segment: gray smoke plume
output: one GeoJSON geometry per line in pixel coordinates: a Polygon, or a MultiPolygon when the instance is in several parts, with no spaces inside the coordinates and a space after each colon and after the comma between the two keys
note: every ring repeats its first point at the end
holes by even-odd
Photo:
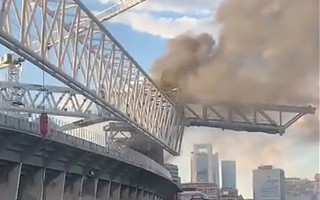
{"type": "MultiPolygon", "coordinates": [[[[306,105],[311,104],[319,109],[319,0],[225,0],[217,11],[216,21],[223,26],[219,38],[213,38],[208,34],[195,35],[185,34],[169,41],[167,52],[155,62],[151,72],[156,83],[166,91],[171,88],[182,87],[182,100],[187,101],[191,98],[247,102],[253,102],[296,105],[306,105]]],[[[286,148],[279,148],[279,143],[275,143],[273,138],[254,140],[260,142],[247,145],[249,136],[242,135],[235,140],[230,136],[227,140],[225,135],[220,134],[211,137],[228,147],[228,151],[245,152],[248,161],[256,164],[255,157],[267,159],[268,155],[274,155],[271,160],[275,161],[281,157],[280,151],[286,148]],[[236,151],[233,147],[233,143],[241,144],[245,147],[237,146],[236,151]]],[[[314,115],[305,117],[296,124],[299,131],[288,133],[286,145],[293,146],[297,144],[312,144],[319,145],[319,112],[314,115]]],[[[226,151],[225,148],[216,147],[218,151],[226,151]]],[[[204,138],[204,142],[209,140],[204,138]]]]}
{"type": "Polygon", "coordinates": [[[252,98],[260,102],[288,103],[299,104],[309,102],[318,103],[318,92],[319,70],[318,65],[319,51],[318,0],[303,1],[299,0],[228,0],[218,9],[217,20],[224,26],[219,41],[219,45],[215,46],[213,38],[207,34],[202,34],[197,36],[183,35],[171,40],[169,44],[167,53],[161,58],[156,61],[153,67],[152,74],[159,85],[170,85],[175,86],[179,83],[185,86],[184,93],[203,96],[218,99],[232,100],[236,99],[245,101],[252,98]]]}

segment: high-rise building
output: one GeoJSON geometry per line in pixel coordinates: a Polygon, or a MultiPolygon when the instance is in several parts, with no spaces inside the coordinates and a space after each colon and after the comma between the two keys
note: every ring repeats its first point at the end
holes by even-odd
{"type": "Polygon", "coordinates": [[[214,183],[219,186],[219,164],[218,153],[212,153],[212,145],[210,144],[195,144],[194,147],[194,151],[192,152],[191,161],[191,182],[196,183],[214,183]]]}
{"type": "Polygon", "coordinates": [[[178,184],[182,183],[181,182],[181,180],[179,176],[179,170],[177,165],[173,165],[173,164],[166,163],[165,165],[164,163],[164,167],[168,170],[171,175],[172,179],[172,181],[178,184]]]}
{"type": "Polygon", "coordinates": [[[213,173],[212,175],[213,179],[212,177],[212,182],[216,184],[220,189],[220,176],[219,161],[219,157],[218,152],[212,154],[212,159],[213,165],[212,163],[213,169],[212,168],[213,173]]]}
{"type": "Polygon", "coordinates": [[[243,197],[242,196],[238,194],[238,190],[234,188],[221,188],[220,195],[220,200],[243,200],[243,197]]]}
{"type": "Polygon", "coordinates": [[[199,191],[207,195],[209,200],[219,200],[219,188],[216,184],[212,183],[186,183],[182,184],[182,190],[184,191],[188,191],[192,190],[195,191],[199,191]]]}
{"type": "Polygon", "coordinates": [[[314,199],[319,200],[320,198],[320,173],[316,173],[314,177],[313,186],[314,190],[313,188],[314,194],[314,199]]]}
{"type": "Polygon", "coordinates": [[[285,178],[286,188],[286,199],[293,200],[312,200],[312,198],[314,194],[314,188],[312,183],[313,182],[307,179],[293,178],[285,178]]]}
{"type": "Polygon", "coordinates": [[[266,166],[262,166],[257,169],[253,170],[253,196],[255,200],[285,200],[285,180],[284,171],[281,169],[274,168],[273,166],[267,165],[266,166]]]}
{"type": "Polygon", "coordinates": [[[316,174],[316,175],[313,180],[297,178],[287,178],[285,179],[286,185],[286,200],[319,200],[320,193],[319,190],[320,182],[319,175],[316,174]]]}
{"type": "Polygon", "coordinates": [[[234,161],[227,161],[225,160],[221,162],[221,166],[222,180],[222,187],[225,188],[230,188],[235,189],[236,187],[236,162],[234,161]]]}

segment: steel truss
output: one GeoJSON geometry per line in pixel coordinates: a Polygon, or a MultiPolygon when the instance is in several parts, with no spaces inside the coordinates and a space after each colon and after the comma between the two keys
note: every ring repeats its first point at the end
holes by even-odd
{"type": "Polygon", "coordinates": [[[18,54],[36,66],[45,71],[75,91],[94,103],[103,110],[119,120],[129,124],[138,132],[144,133],[174,155],[178,154],[184,126],[181,122],[182,117],[167,97],[155,86],[150,78],[98,20],[79,0],[2,0],[0,19],[0,43],[18,54]],[[89,23],[82,23],[83,21],[90,19],[89,23]],[[158,123],[153,123],[156,118],[158,123]]]}
{"type": "Polygon", "coordinates": [[[316,109],[310,106],[306,107],[280,105],[260,104],[246,104],[222,102],[217,102],[206,105],[202,105],[190,104],[185,107],[185,116],[188,120],[187,126],[203,126],[212,127],[237,131],[258,132],[263,132],[271,134],[278,134],[283,135],[286,129],[303,116],[307,114],[314,114],[316,109]]]}
{"type": "Polygon", "coordinates": [[[43,113],[43,107],[47,113],[51,115],[71,117],[80,118],[93,118],[101,116],[108,116],[108,113],[107,113],[91,101],[87,101],[87,99],[82,95],[69,88],[65,87],[53,86],[45,86],[34,84],[25,84],[14,82],[6,82],[0,81],[0,99],[2,103],[0,106],[0,109],[5,111],[14,112],[43,113]],[[20,101],[16,102],[12,102],[11,93],[8,92],[14,89],[16,90],[21,94],[20,101]]]}
{"type": "Polygon", "coordinates": [[[113,4],[106,9],[100,12],[96,15],[97,19],[101,22],[108,20],[123,12],[128,10],[129,9],[142,3],[147,0],[113,0],[114,4],[113,4]]]}
{"type": "MultiPolygon", "coordinates": [[[[273,134],[278,134],[282,135],[286,129],[304,115],[315,113],[315,108],[311,107],[288,106],[282,105],[254,104],[245,104],[221,102],[216,102],[209,105],[189,104],[184,107],[185,126],[205,126],[240,131],[263,132],[273,134]]],[[[63,116],[84,118],[61,128],[63,131],[91,125],[102,122],[111,121],[119,121],[114,117],[109,115],[94,102],[73,90],[65,87],[51,86],[45,86],[30,84],[4,82],[0,82],[0,102],[9,102],[4,104],[0,105],[0,110],[39,113],[43,112],[43,106],[49,114],[63,116]],[[10,95],[8,92],[14,88],[24,95],[20,98],[23,100],[16,105],[9,105],[10,95]]],[[[134,132],[131,126],[125,123],[118,122],[109,124],[105,128],[111,139],[119,133],[124,136],[123,132],[134,132]]]]}

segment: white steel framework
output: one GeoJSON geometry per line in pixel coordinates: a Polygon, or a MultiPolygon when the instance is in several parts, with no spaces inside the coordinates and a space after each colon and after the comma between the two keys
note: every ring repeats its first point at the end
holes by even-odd
{"type": "Polygon", "coordinates": [[[115,0],[111,1],[113,2],[109,7],[104,10],[100,12],[96,15],[97,19],[101,22],[108,20],[125,11],[146,1],[147,0],[115,0]]]}
{"type": "Polygon", "coordinates": [[[89,10],[84,6],[80,0],[2,0],[0,18],[0,43],[65,84],[72,89],[94,103],[103,110],[119,120],[128,123],[138,131],[147,135],[171,153],[177,156],[184,127],[181,121],[182,117],[167,96],[160,91],[152,82],[150,78],[89,10]],[[152,123],[156,118],[159,123],[152,123]],[[82,21],[90,19],[87,24],[82,21]]]}
{"type": "Polygon", "coordinates": [[[101,116],[111,116],[91,101],[87,101],[87,99],[82,95],[69,88],[65,87],[53,86],[45,86],[34,84],[27,84],[7,82],[0,81],[0,98],[2,101],[1,110],[11,112],[20,112],[35,113],[39,114],[43,112],[43,107],[47,113],[51,115],[71,117],[80,118],[93,118],[101,116]],[[12,95],[9,91],[13,90],[13,89],[17,90],[21,95],[20,101],[15,104],[11,103],[12,95]]]}
{"type": "MultiPolygon", "coordinates": [[[[287,128],[303,116],[307,114],[314,114],[316,109],[310,106],[308,107],[277,105],[261,104],[245,104],[216,101],[206,105],[195,104],[191,103],[184,106],[184,121],[186,126],[206,126],[239,131],[262,132],[273,134],[283,134],[287,128]]],[[[39,113],[43,112],[43,107],[45,107],[47,113],[52,115],[74,117],[82,119],[61,128],[61,130],[68,130],[87,126],[101,122],[112,121],[118,121],[118,119],[107,113],[91,100],[71,89],[66,87],[50,86],[44,86],[33,84],[28,84],[4,82],[0,82],[0,102],[5,102],[0,106],[0,110],[25,112],[34,113],[39,113]],[[10,104],[11,94],[7,92],[13,89],[14,87],[22,96],[18,106],[10,104]]],[[[132,128],[125,124],[118,122],[119,126],[114,131],[111,125],[108,130],[113,131],[122,132],[132,132],[132,128]]]]}

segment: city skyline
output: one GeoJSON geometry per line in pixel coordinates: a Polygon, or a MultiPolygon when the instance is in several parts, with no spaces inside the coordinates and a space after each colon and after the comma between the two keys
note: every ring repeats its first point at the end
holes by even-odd
{"type": "Polygon", "coordinates": [[[211,143],[214,147],[215,151],[219,151],[220,159],[231,160],[235,160],[237,163],[237,169],[238,173],[237,178],[237,187],[239,191],[245,198],[252,198],[253,193],[252,188],[252,169],[255,169],[258,165],[269,164],[284,169],[288,177],[298,177],[312,179],[314,175],[319,169],[318,161],[319,159],[318,155],[319,149],[318,144],[305,146],[301,144],[297,144],[294,149],[291,145],[292,139],[296,134],[299,134],[298,129],[291,128],[290,134],[286,135],[286,137],[278,137],[266,134],[244,133],[240,134],[233,131],[226,131],[222,134],[219,134],[220,130],[205,128],[198,129],[194,128],[189,128],[186,131],[181,157],[167,157],[168,161],[178,165],[180,170],[180,175],[182,183],[187,183],[191,181],[190,172],[190,152],[193,151],[193,143],[211,143]],[[304,152],[309,152],[303,156],[297,157],[293,160],[290,158],[301,154],[302,148],[304,152]],[[261,148],[256,148],[256,143],[260,144],[261,148]],[[315,162],[310,162],[311,159],[315,162]],[[284,148],[278,148],[282,146],[284,148]],[[299,170],[303,168],[304,170],[299,170]]]}
{"type": "Polygon", "coordinates": [[[318,200],[320,197],[320,175],[319,173],[315,174],[315,175],[313,180],[294,177],[287,177],[285,178],[286,188],[286,199],[299,200],[318,200]]]}
{"type": "MultiPolygon", "coordinates": [[[[309,178],[303,178],[294,176],[292,177],[285,175],[285,170],[271,165],[266,164],[264,165],[260,165],[253,169],[252,170],[252,175],[253,183],[252,187],[253,191],[253,197],[259,195],[261,197],[256,197],[253,199],[259,199],[263,200],[265,197],[261,196],[262,194],[258,193],[266,189],[270,192],[267,194],[263,194],[269,196],[274,194],[274,198],[279,198],[279,200],[283,199],[286,194],[288,196],[293,195],[294,199],[299,200],[315,200],[319,198],[320,192],[320,172],[316,171],[311,179],[309,178]],[[270,189],[271,186],[276,188],[270,189]]],[[[239,198],[242,199],[243,193],[239,191],[237,187],[230,187],[228,186],[224,187],[222,181],[221,189],[224,195],[226,191],[237,192],[239,198]]],[[[201,184],[214,184],[218,189],[217,185],[211,182],[194,182],[181,182],[182,185],[187,186],[191,186],[200,187],[201,184]]],[[[220,165],[223,166],[223,162],[227,163],[228,167],[235,168],[236,161],[222,160],[220,165]]],[[[223,177],[222,173],[223,167],[221,167],[221,171],[220,175],[223,177]]],[[[197,144],[200,146],[206,146],[201,144],[197,144]]],[[[249,197],[244,199],[251,199],[249,197]]],[[[238,198],[234,196],[233,198],[238,198]]],[[[223,178],[220,180],[223,181],[223,178]]]]}

